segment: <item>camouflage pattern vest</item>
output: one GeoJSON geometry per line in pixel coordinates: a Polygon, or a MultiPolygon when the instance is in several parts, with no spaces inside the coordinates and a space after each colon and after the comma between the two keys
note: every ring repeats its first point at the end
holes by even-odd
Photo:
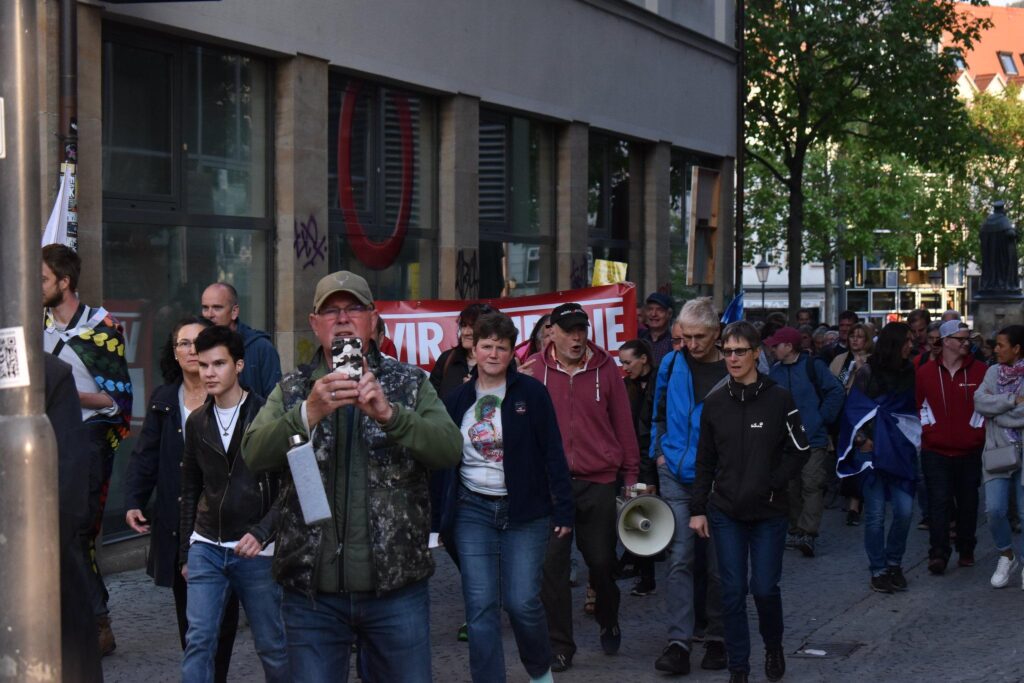
{"type": "MultiPolygon", "coordinates": [[[[376,588],[377,594],[394,590],[429,577],[434,572],[434,564],[427,546],[430,529],[430,508],[427,467],[416,461],[406,449],[390,441],[377,422],[358,411],[358,432],[353,441],[353,448],[367,448],[367,515],[376,588]]],[[[312,596],[316,589],[315,572],[322,543],[323,525],[305,525],[297,496],[290,481],[282,492],[283,504],[273,564],[274,577],[283,587],[312,596]]],[[[419,388],[426,375],[422,370],[374,352],[367,354],[368,364],[389,400],[411,410],[416,409],[419,388]]],[[[289,410],[307,398],[313,383],[311,375],[320,362],[319,353],[312,364],[287,375],[280,382],[285,410],[289,410]]],[[[331,460],[334,456],[336,437],[333,420],[324,419],[314,431],[313,446],[329,500],[333,501],[331,489],[327,484],[331,460]]]]}

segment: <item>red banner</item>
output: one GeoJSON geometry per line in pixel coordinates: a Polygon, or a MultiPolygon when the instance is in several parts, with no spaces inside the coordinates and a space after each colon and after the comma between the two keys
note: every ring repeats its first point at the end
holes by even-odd
{"type": "MultiPolygon", "coordinates": [[[[591,325],[590,339],[616,356],[621,345],[637,335],[636,297],[635,284],[625,283],[524,297],[477,300],[491,305],[510,316],[519,331],[517,344],[527,338],[540,318],[561,303],[574,302],[581,304],[589,316],[591,325]]],[[[456,320],[460,312],[471,302],[462,300],[428,300],[424,301],[377,301],[376,306],[386,325],[388,337],[396,344],[400,360],[429,370],[442,352],[455,346],[457,338],[456,320]]]]}

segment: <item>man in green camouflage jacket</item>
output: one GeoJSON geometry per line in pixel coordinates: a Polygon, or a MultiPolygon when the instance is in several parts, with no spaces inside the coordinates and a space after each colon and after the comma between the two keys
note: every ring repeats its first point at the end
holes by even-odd
{"type": "Polygon", "coordinates": [[[243,457],[252,472],[284,468],[291,435],[310,437],[333,515],[325,524],[305,525],[294,487],[286,486],[273,568],[275,577],[284,587],[283,610],[292,678],[303,681],[345,680],[352,642],[360,641],[373,680],[410,682],[431,680],[427,579],[435,569],[427,546],[430,523],[428,469],[454,467],[461,459],[462,437],[422,370],[380,354],[371,342],[378,318],[369,287],[363,277],[341,270],[319,280],[309,321],[321,347],[311,364],[283,377],[243,438],[243,457]],[[365,352],[363,374],[357,382],[331,370],[331,343],[340,337],[359,337],[365,352]]]}

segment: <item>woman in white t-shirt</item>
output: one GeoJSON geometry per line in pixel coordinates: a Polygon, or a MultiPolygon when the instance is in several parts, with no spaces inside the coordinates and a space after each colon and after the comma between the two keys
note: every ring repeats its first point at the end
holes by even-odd
{"type": "Polygon", "coordinates": [[[509,316],[496,312],[479,316],[473,328],[473,352],[477,363],[468,382],[449,394],[445,401],[452,419],[462,427],[464,456],[457,475],[446,493],[442,531],[455,545],[460,559],[469,638],[471,675],[474,681],[491,683],[505,681],[499,603],[507,611],[521,659],[532,681],[551,681],[551,653],[546,617],[540,598],[542,570],[548,540],[552,533],[563,538],[571,533],[573,514],[571,484],[553,406],[544,384],[517,372],[511,363],[517,331],[509,316]]]}

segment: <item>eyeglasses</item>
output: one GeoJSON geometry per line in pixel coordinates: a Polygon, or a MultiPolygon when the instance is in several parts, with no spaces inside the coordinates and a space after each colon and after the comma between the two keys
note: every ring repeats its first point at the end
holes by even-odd
{"type": "Polygon", "coordinates": [[[752,347],[738,347],[734,348],[723,348],[721,351],[722,355],[726,357],[733,356],[742,358],[749,352],[753,350],[752,347]]]}
{"type": "Polygon", "coordinates": [[[346,307],[333,307],[321,309],[316,315],[325,318],[337,318],[343,312],[349,317],[357,316],[365,313],[371,310],[369,306],[362,304],[353,304],[346,307]]]}
{"type": "Polygon", "coordinates": [[[173,345],[178,349],[184,350],[189,349],[194,347],[194,340],[186,339],[181,339],[173,345]]]}
{"type": "Polygon", "coordinates": [[[681,337],[672,337],[670,342],[674,345],[678,345],[683,343],[684,339],[681,337]]]}
{"type": "Polygon", "coordinates": [[[957,342],[962,345],[966,344],[970,342],[970,337],[963,337],[951,336],[946,338],[957,342]]]}

